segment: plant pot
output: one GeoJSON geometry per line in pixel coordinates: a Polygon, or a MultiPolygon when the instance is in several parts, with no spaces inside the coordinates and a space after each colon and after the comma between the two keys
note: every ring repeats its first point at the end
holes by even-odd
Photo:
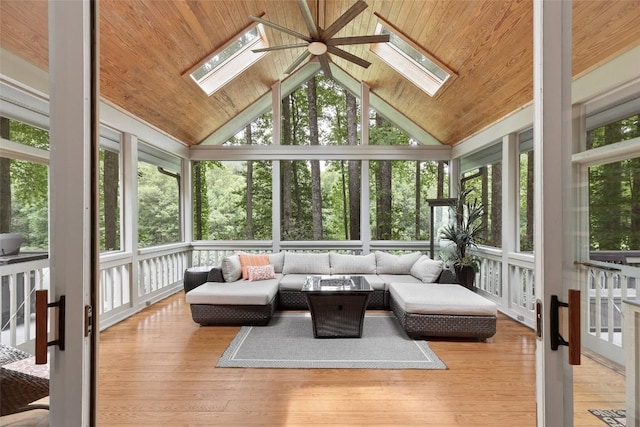
{"type": "Polygon", "coordinates": [[[470,266],[463,266],[461,267],[454,267],[457,278],[459,284],[471,290],[475,289],[473,286],[475,278],[475,270],[470,266]]]}

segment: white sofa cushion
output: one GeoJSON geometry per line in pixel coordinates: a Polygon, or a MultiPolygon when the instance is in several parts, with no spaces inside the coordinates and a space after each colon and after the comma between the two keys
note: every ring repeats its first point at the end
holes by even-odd
{"type": "Polygon", "coordinates": [[[193,289],[186,294],[186,302],[190,304],[238,305],[266,305],[274,298],[278,290],[278,284],[280,275],[275,279],[256,281],[244,281],[242,280],[231,283],[207,282],[198,287],[193,289]]]}
{"type": "Polygon", "coordinates": [[[423,283],[420,280],[409,274],[401,275],[383,274],[378,276],[384,283],[384,289],[389,291],[390,283],[412,283],[419,284],[423,283]]]}
{"type": "Polygon", "coordinates": [[[411,275],[420,280],[424,283],[435,283],[443,270],[444,264],[442,261],[437,261],[433,260],[424,254],[423,256],[418,259],[411,268],[410,271],[411,275]]]}
{"type": "Polygon", "coordinates": [[[242,270],[239,255],[235,254],[233,255],[227,256],[222,259],[221,266],[222,274],[225,282],[233,282],[241,278],[242,274],[242,270]]]}
{"type": "Polygon", "coordinates": [[[280,252],[278,253],[273,253],[269,254],[269,258],[270,264],[273,264],[275,273],[282,273],[284,262],[284,252],[280,252]]]}
{"type": "Polygon", "coordinates": [[[375,251],[376,261],[376,270],[377,274],[410,274],[411,266],[420,258],[422,254],[418,252],[401,255],[395,255],[379,251],[375,251]]]}
{"type": "Polygon", "coordinates": [[[374,274],[363,274],[360,276],[363,276],[374,290],[384,290],[389,289],[387,288],[385,282],[378,275],[374,274]]]}
{"type": "Polygon", "coordinates": [[[497,316],[497,305],[476,293],[456,284],[437,284],[393,283],[389,287],[390,295],[406,313],[421,314],[465,315],[497,316]]]}
{"type": "Polygon", "coordinates": [[[301,253],[285,252],[282,274],[309,274],[330,275],[330,262],[329,253],[301,253]]]}
{"type": "Polygon", "coordinates": [[[283,276],[279,283],[279,287],[281,290],[296,291],[300,291],[305,281],[308,276],[307,274],[288,274],[283,276]]]}
{"type": "Polygon", "coordinates": [[[376,274],[376,258],[375,254],[361,255],[346,255],[335,253],[330,253],[330,260],[331,274],[349,274],[353,275],[358,274],[376,274]]]}

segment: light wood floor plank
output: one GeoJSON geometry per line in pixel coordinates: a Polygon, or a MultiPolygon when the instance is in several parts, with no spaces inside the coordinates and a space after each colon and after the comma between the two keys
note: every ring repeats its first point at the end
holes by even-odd
{"type": "MultiPolygon", "coordinates": [[[[192,321],[183,293],[179,293],[104,331],[100,337],[99,420],[100,426],[252,426],[386,425],[391,426],[535,426],[535,337],[533,331],[503,316],[499,317],[496,337],[486,343],[451,341],[430,342],[430,346],[449,367],[445,371],[399,370],[274,369],[215,368],[216,362],[240,328],[236,327],[201,327],[192,321]]],[[[583,366],[577,368],[575,389],[576,425],[587,426],[603,425],[587,409],[624,409],[624,377],[587,358],[583,358],[583,366]]]]}

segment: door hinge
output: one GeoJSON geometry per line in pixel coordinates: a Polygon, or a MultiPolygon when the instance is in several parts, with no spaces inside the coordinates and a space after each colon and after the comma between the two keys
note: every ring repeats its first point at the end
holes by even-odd
{"type": "Polygon", "coordinates": [[[84,336],[88,338],[91,334],[93,330],[93,319],[92,306],[88,305],[85,305],[84,322],[85,320],[84,332],[84,336]]]}

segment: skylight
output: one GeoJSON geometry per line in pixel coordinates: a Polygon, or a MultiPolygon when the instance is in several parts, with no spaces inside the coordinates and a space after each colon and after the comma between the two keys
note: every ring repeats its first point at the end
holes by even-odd
{"type": "Polygon", "coordinates": [[[252,26],[233,40],[211,54],[202,62],[193,69],[187,72],[191,78],[207,95],[211,95],[224,86],[265,55],[268,52],[253,53],[252,49],[259,49],[268,47],[268,42],[261,23],[252,26]]]}
{"type": "Polygon", "coordinates": [[[378,56],[386,63],[428,94],[433,97],[437,92],[449,79],[454,73],[436,62],[435,58],[424,52],[408,40],[392,30],[385,24],[378,22],[376,29],[375,34],[390,34],[390,42],[384,43],[371,44],[370,50],[378,56]]]}

